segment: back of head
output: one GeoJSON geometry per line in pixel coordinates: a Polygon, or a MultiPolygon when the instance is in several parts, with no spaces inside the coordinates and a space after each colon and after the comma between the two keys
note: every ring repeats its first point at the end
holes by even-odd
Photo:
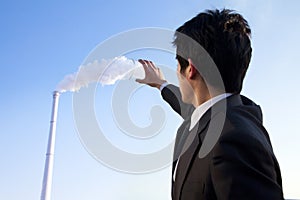
{"type": "Polygon", "coordinates": [[[200,73],[208,84],[215,87],[220,87],[214,81],[214,76],[210,75],[210,70],[205,68],[209,68],[209,66],[203,64],[204,63],[202,52],[198,50],[191,42],[186,39],[192,40],[201,46],[211,58],[216,66],[221,76],[226,92],[235,93],[241,92],[243,80],[251,59],[252,48],[250,39],[251,31],[246,20],[239,14],[227,9],[220,10],[208,10],[199,14],[195,17],[185,23],[176,30],[175,35],[174,44],[177,48],[177,58],[183,71],[188,65],[188,57],[192,60],[200,73]]]}

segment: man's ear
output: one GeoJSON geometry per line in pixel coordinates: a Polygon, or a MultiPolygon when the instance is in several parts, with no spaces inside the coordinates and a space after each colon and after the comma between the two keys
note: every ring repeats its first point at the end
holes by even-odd
{"type": "Polygon", "coordinates": [[[189,67],[190,65],[188,73],[188,78],[193,79],[198,73],[198,72],[191,59],[189,58],[188,57],[189,67]]]}

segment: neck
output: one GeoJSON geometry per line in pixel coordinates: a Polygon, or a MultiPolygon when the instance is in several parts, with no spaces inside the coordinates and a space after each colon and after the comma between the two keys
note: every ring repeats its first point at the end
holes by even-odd
{"type": "Polygon", "coordinates": [[[195,95],[193,99],[192,104],[195,106],[193,107],[197,107],[199,106],[205,102],[221,94],[226,93],[223,91],[219,91],[212,89],[208,90],[207,88],[204,90],[194,90],[194,95],[195,95]]]}

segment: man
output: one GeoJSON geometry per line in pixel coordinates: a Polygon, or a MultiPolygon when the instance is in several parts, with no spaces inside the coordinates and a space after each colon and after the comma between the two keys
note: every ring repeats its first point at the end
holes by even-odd
{"type": "Polygon", "coordinates": [[[160,89],[162,96],[184,120],[177,133],[174,150],[174,161],[172,171],[172,199],[179,200],[222,199],[231,199],[272,200],[283,199],[282,185],[280,169],[272,148],[268,134],[262,124],[262,115],[260,107],[249,99],[240,95],[243,80],[250,62],[252,49],[250,39],[251,31],[246,20],[241,15],[225,9],[223,10],[209,10],[198,15],[187,22],[177,29],[174,42],[177,52],[179,88],[166,82],[161,71],[151,61],[140,60],[145,70],[145,79],[136,81],[160,89]]]}

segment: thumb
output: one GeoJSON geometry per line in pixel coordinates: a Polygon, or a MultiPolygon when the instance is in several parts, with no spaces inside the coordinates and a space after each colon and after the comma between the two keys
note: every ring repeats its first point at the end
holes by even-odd
{"type": "Polygon", "coordinates": [[[139,83],[144,83],[143,80],[144,79],[136,79],[135,81],[139,83]]]}

